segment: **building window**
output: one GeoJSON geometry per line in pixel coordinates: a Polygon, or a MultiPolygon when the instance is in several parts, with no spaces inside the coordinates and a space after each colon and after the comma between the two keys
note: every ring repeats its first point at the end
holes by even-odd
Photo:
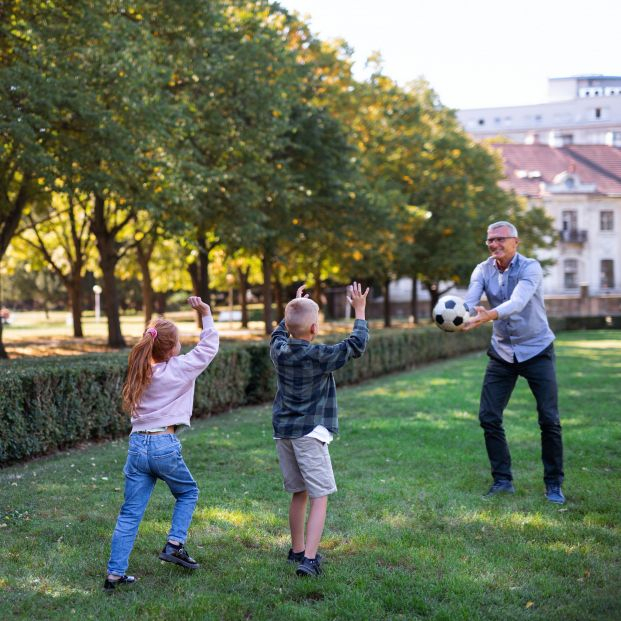
{"type": "Polygon", "coordinates": [[[483,126],[485,123],[485,119],[481,118],[478,121],[479,126],[483,126]]]}
{"type": "Polygon", "coordinates": [[[564,277],[564,285],[565,289],[574,289],[578,288],[578,261],[575,259],[565,259],[563,263],[564,277]]]}
{"type": "Polygon", "coordinates": [[[566,146],[574,144],[573,143],[573,134],[561,134],[560,138],[561,144],[562,146],[566,146]]]}
{"type": "Polygon", "coordinates": [[[562,212],[562,230],[568,232],[577,230],[578,225],[577,220],[577,210],[567,210],[562,212]]]}
{"type": "Polygon", "coordinates": [[[596,108],[595,111],[595,118],[597,119],[601,118],[601,108],[596,108]]]}
{"type": "Polygon", "coordinates": [[[600,289],[610,289],[614,288],[614,261],[610,259],[601,260],[600,266],[600,289]]]}
{"type": "Polygon", "coordinates": [[[614,212],[610,210],[600,211],[600,231],[614,231],[614,212]]]}

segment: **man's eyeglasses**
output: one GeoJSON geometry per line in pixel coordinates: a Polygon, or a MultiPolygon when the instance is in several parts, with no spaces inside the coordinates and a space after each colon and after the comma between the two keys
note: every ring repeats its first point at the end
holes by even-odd
{"type": "Polygon", "coordinates": [[[506,240],[511,239],[515,239],[515,237],[511,236],[509,237],[498,237],[490,238],[485,240],[485,244],[488,246],[492,244],[493,243],[504,243],[506,240]]]}

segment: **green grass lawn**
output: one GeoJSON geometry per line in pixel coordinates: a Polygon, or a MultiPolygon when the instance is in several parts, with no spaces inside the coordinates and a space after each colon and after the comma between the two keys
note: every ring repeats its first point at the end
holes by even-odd
{"type": "Polygon", "coordinates": [[[478,398],[486,357],[482,354],[457,359],[340,390],[341,436],[330,446],[339,492],[330,499],[323,546],[325,575],[318,579],[299,579],[285,559],[289,545],[287,521],[288,496],[283,492],[271,432],[270,405],[241,409],[197,423],[181,436],[186,460],[202,490],[187,547],[203,567],[194,574],[156,560],[166,536],[172,504],[168,489],[159,482],[143,521],[128,570],[139,577],[138,584],[107,596],[101,590],[113,527],[121,503],[126,440],[90,447],[0,470],[0,596],[3,619],[198,619],[307,620],[482,619],[594,620],[619,619],[621,604],[620,472],[621,460],[621,331],[562,333],[556,342],[565,448],[567,505],[560,507],[544,500],[538,431],[534,400],[521,380],[506,412],[507,431],[513,457],[516,495],[488,500],[481,499],[491,480],[477,417],[478,398]]]}

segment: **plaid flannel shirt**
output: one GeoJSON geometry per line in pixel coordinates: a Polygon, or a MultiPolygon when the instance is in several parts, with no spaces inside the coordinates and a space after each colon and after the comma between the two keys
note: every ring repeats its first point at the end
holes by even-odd
{"type": "Polygon", "coordinates": [[[270,356],[277,373],[277,390],[273,406],[273,420],[274,436],[278,438],[297,438],[308,434],[318,425],[323,425],[332,433],[338,433],[336,386],[332,372],[343,366],[352,358],[358,358],[364,353],[368,340],[368,326],[365,320],[356,319],[351,333],[345,340],[333,345],[320,344],[314,345],[303,339],[289,338],[283,320],[271,335],[270,356]]]}

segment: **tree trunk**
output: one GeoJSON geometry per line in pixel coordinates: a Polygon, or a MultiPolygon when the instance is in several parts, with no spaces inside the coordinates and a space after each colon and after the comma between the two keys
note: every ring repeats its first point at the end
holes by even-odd
{"type": "Polygon", "coordinates": [[[438,283],[434,282],[427,284],[427,288],[430,294],[430,304],[429,315],[431,318],[433,314],[433,310],[437,303],[439,299],[440,295],[438,285],[438,283]]]}
{"type": "Polygon", "coordinates": [[[414,323],[418,323],[418,298],[417,287],[418,281],[415,275],[412,279],[412,283],[411,306],[411,313],[414,323]]]}
{"type": "Polygon", "coordinates": [[[321,312],[323,310],[322,289],[321,273],[321,269],[320,265],[317,265],[315,274],[314,275],[315,282],[314,289],[314,295],[315,301],[318,305],[321,312]]]}
{"type": "Polygon", "coordinates": [[[389,291],[390,280],[388,278],[384,284],[384,327],[391,327],[391,307],[389,291]]]}
{"type": "Polygon", "coordinates": [[[68,285],[68,293],[69,295],[71,308],[73,325],[73,333],[75,338],[84,338],[81,317],[82,307],[81,284],[81,278],[80,274],[74,272],[71,277],[71,284],[68,285]]]}
{"type": "Polygon", "coordinates": [[[284,295],[282,283],[280,279],[280,275],[278,270],[275,270],[274,275],[274,289],[276,306],[277,316],[276,322],[280,322],[284,317],[284,309],[285,305],[284,300],[284,295]]]}
{"type": "Polygon", "coordinates": [[[8,353],[7,353],[3,343],[2,337],[3,331],[3,321],[0,317],[0,359],[8,359],[8,353]]]}
{"type": "Polygon", "coordinates": [[[198,295],[199,286],[198,275],[198,264],[195,260],[194,262],[188,264],[187,269],[191,279],[192,285],[192,289],[194,294],[198,295]]]}
{"type": "Polygon", "coordinates": [[[126,344],[121,331],[119,306],[117,285],[115,275],[115,271],[116,263],[118,258],[112,249],[107,249],[101,259],[101,267],[103,274],[103,289],[102,293],[104,309],[107,317],[108,333],[108,346],[118,348],[125,348],[126,344]]]}
{"type": "Polygon", "coordinates": [[[145,327],[150,322],[154,312],[154,300],[153,287],[152,289],[150,274],[147,267],[147,274],[143,274],[141,285],[143,300],[143,310],[145,327]]]}
{"type": "Polygon", "coordinates": [[[145,327],[150,322],[154,312],[154,294],[152,284],[152,280],[149,267],[149,261],[152,255],[154,244],[149,240],[144,248],[141,242],[136,247],[137,258],[141,273],[141,285],[143,301],[143,310],[145,327]]]}
{"type": "Polygon", "coordinates": [[[264,305],[263,312],[263,317],[265,325],[265,332],[268,336],[273,332],[272,321],[272,297],[271,286],[272,272],[271,253],[267,250],[265,250],[262,260],[263,282],[263,301],[264,305]]]}
{"type": "MultiPolygon", "coordinates": [[[[15,199],[11,205],[2,204],[3,219],[0,223],[0,258],[3,257],[16,231],[29,198],[30,180],[30,176],[25,173],[15,199]]],[[[3,187],[3,196],[8,198],[8,188],[3,187]]]]}
{"type": "Polygon", "coordinates": [[[243,328],[248,328],[249,319],[248,314],[247,294],[248,288],[248,278],[250,270],[249,266],[245,270],[239,267],[237,268],[239,284],[239,291],[241,310],[241,324],[243,328]]]}
{"type": "Polygon", "coordinates": [[[209,280],[209,257],[211,249],[206,246],[203,238],[199,256],[199,269],[198,278],[199,290],[198,294],[203,300],[207,304],[211,306],[210,281],[209,280]]]}
{"type": "Polygon", "coordinates": [[[157,313],[162,315],[166,313],[166,292],[154,292],[154,309],[157,313]]]}
{"type": "MultiPolygon", "coordinates": [[[[3,257],[16,231],[29,198],[29,187],[31,176],[24,172],[23,177],[19,190],[15,199],[11,205],[1,204],[3,217],[0,223],[0,259],[3,257]]],[[[3,328],[2,323],[2,319],[0,319],[0,359],[8,359],[8,354],[4,346],[2,339],[3,328]]],[[[2,195],[4,198],[8,197],[8,187],[3,184],[2,195]]]]}
{"type": "Polygon", "coordinates": [[[108,332],[108,343],[109,347],[122,348],[127,346],[121,331],[118,295],[115,276],[116,264],[119,258],[116,252],[114,234],[107,231],[104,213],[104,199],[96,195],[95,202],[95,210],[92,230],[95,236],[97,246],[100,256],[100,265],[103,275],[103,303],[107,318],[108,332]]]}
{"type": "MultiPolygon", "coordinates": [[[[195,287],[195,295],[200,296],[205,303],[211,306],[211,299],[209,273],[210,253],[216,246],[218,241],[208,245],[206,231],[200,227],[197,230],[197,243],[199,251],[198,259],[198,263],[195,268],[195,277],[193,280],[195,287]]],[[[202,328],[202,318],[198,311],[196,312],[197,321],[197,326],[202,328]]]]}

